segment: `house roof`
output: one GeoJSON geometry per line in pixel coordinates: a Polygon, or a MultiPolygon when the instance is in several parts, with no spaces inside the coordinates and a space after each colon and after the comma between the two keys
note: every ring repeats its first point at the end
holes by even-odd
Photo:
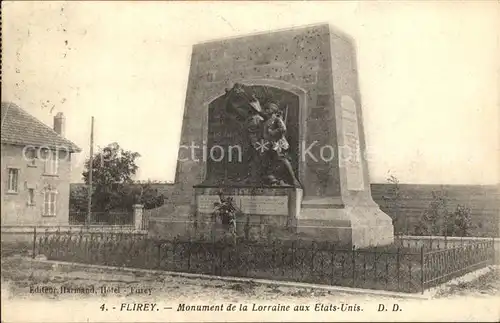
{"type": "Polygon", "coordinates": [[[15,104],[10,102],[1,102],[1,142],[14,145],[31,145],[38,147],[60,148],[65,147],[71,152],[80,152],[81,150],[77,145],[60,135],[51,128],[25,111],[15,104]]]}

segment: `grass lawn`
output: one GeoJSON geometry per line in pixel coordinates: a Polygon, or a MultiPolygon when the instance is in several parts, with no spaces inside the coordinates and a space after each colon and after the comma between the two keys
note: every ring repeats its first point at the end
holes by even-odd
{"type": "Polygon", "coordinates": [[[476,296],[483,295],[500,296],[500,266],[493,266],[487,273],[479,277],[468,282],[460,282],[455,284],[451,284],[448,288],[438,291],[436,297],[446,298],[452,296],[476,296]]]}

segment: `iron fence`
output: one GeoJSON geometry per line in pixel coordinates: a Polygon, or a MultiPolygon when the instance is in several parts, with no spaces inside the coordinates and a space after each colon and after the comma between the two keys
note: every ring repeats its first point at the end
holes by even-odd
{"type": "Polygon", "coordinates": [[[150,214],[145,212],[142,215],[142,219],[140,229],[143,230],[149,230],[149,226],[150,214]]]}
{"type": "Polygon", "coordinates": [[[69,225],[81,225],[85,224],[96,225],[134,225],[134,217],[132,212],[92,212],[90,218],[90,224],[87,221],[88,212],[70,212],[69,217],[69,225]]]}
{"type": "Polygon", "coordinates": [[[401,247],[418,249],[423,247],[427,250],[434,250],[447,249],[456,247],[460,247],[464,246],[468,244],[478,242],[466,237],[459,237],[437,236],[415,236],[395,235],[394,239],[395,243],[401,247]]]}
{"type": "Polygon", "coordinates": [[[270,243],[263,243],[240,240],[236,241],[222,241],[158,240],[139,235],[120,233],[92,233],[76,235],[75,234],[44,234],[34,239],[33,254],[44,254],[48,259],[114,266],[120,266],[213,275],[269,279],[406,292],[422,292],[426,289],[448,280],[456,276],[493,263],[494,245],[492,241],[474,243],[441,250],[429,250],[424,247],[416,248],[407,248],[395,245],[391,246],[365,249],[357,249],[325,242],[295,240],[291,241],[274,241],[270,243]]]}
{"type": "Polygon", "coordinates": [[[488,241],[470,242],[464,245],[458,245],[450,248],[428,251],[423,254],[423,261],[422,284],[424,289],[442,283],[466,273],[474,270],[494,263],[495,252],[493,239],[488,241]]]}

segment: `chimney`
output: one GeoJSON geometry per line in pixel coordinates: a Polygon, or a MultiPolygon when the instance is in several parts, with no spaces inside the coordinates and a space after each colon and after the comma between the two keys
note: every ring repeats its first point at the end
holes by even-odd
{"type": "Polygon", "coordinates": [[[64,137],[65,133],[65,117],[62,112],[58,112],[56,116],[54,116],[53,128],[55,132],[64,137]]]}

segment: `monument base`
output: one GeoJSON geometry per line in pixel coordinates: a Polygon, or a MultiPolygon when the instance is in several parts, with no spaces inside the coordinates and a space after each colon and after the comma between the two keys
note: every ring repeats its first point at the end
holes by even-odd
{"type": "Polygon", "coordinates": [[[351,245],[357,248],[362,248],[387,245],[393,243],[394,239],[394,229],[392,224],[392,220],[388,215],[381,211],[377,204],[373,202],[364,205],[354,206],[347,206],[340,204],[312,204],[304,203],[301,210],[300,215],[297,220],[296,233],[303,238],[310,238],[315,240],[319,240],[337,242],[342,245],[351,245]]]}
{"type": "Polygon", "coordinates": [[[391,218],[380,210],[379,206],[373,201],[357,201],[354,206],[344,205],[340,199],[320,198],[316,200],[302,201],[302,189],[287,187],[263,188],[233,187],[208,187],[196,186],[195,191],[195,215],[188,231],[191,238],[221,238],[229,233],[227,226],[213,217],[214,203],[219,201],[218,193],[233,197],[236,206],[241,212],[236,221],[236,235],[251,240],[272,240],[276,239],[291,240],[297,239],[334,242],[342,246],[348,245],[357,248],[362,248],[392,244],[394,240],[394,231],[391,218]]]}
{"type": "Polygon", "coordinates": [[[236,218],[236,232],[237,236],[252,240],[286,239],[295,232],[296,220],[300,211],[300,205],[302,198],[302,189],[291,187],[259,187],[211,186],[197,185],[195,189],[194,212],[195,216],[193,225],[192,236],[196,238],[204,237],[219,238],[224,236],[229,232],[227,226],[213,216],[214,203],[220,201],[218,194],[222,193],[225,197],[233,197],[234,205],[239,211],[236,218]]]}

